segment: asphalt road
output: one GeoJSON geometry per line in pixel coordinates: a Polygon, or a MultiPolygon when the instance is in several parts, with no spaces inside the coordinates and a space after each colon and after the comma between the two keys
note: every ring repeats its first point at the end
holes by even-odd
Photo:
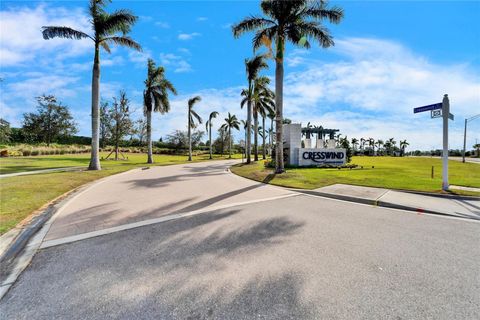
{"type": "MultiPolygon", "coordinates": [[[[52,247],[39,251],[28,268],[0,302],[0,318],[5,319],[480,319],[480,226],[478,222],[461,220],[368,206],[304,195],[268,200],[270,193],[280,189],[260,189],[265,201],[237,205],[233,199],[230,207],[218,209],[211,203],[211,211],[160,223],[113,233],[76,242],[52,247]]],[[[242,180],[227,173],[221,178],[239,182],[239,190],[244,188],[242,180]]],[[[203,165],[198,165],[196,173],[201,173],[203,165]]],[[[169,191],[167,185],[158,195],[169,191]]],[[[202,190],[197,190],[200,202],[202,190]]]]}

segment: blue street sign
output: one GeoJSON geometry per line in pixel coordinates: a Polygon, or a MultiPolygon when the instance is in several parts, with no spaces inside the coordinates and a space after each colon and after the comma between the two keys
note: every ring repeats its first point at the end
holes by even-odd
{"type": "Polygon", "coordinates": [[[437,104],[433,104],[420,107],[414,108],[414,113],[424,112],[427,111],[439,109],[442,109],[442,103],[435,103],[437,104]]]}

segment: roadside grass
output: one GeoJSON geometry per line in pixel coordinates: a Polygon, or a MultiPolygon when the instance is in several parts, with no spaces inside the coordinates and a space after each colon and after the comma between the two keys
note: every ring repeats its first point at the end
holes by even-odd
{"type": "MultiPolygon", "coordinates": [[[[352,162],[360,167],[353,169],[345,169],[327,168],[323,169],[313,168],[290,168],[285,174],[274,175],[272,169],[265,168],[263,160],[249,165],[240,164],[231,168],[232,172],[241,176],[255,180],[281,186],[305,189],[314,189],[338,183],[394,189],[433,192],[441,192],[442,179],[441,174],[441,159],[424,158],[372,157],[353,157],[352,162]],[[431,178],[431,171],[434,166],[434,179],[431,178]]],[[[472,163],[463,163],[456,161],[449,161],[449,184],[470,187],[480,187],[480,165],[472,163]]],[[[467,195],[480,195],[479,193],[460,190],[455,190],[451,193],[467,195]]]]}
{"type": "MultiPolygon", "coordinates": [[[[38,170],[55,168],[72,167],[87,167],[90,160],[90,153],[83,153],[81,154],[49,155],[41,156],[17,157],[0,158],[0,174],[5,174],[38,170]]],[[[127,160],[106,160],[102,161],[102,166],[117,166],[144,165],[147,157],[146,154],[138,153],[126,153],[127,160]]],[[[181,163],[187,159],[187,156],[181,155],[153,155],[154,161],[160,164],[168,164],[181,163]]],[[[194,156],[194,160],[208,160],[208,154],[201,154],[203,155],[194,156]]],[[[227,159],[228,155],[221,156],[219,155],[213,155],[214,159],[227,159]]],[[[106,157],[109,152],[101,152],[101,157],[106,157]]],[[[234,154],[232,158],[241,158],[241,154],[234,154]]]]}
{"type": "MultiPolygon", "coordinates": [[[[0,234],[3,234],[14,227],[32,213],[59,196],[86,183],[108,176],[136,168],[147,166],[145,154],[128,154],[128,160],[102,160],[102,171],[90,171],[86,170],[67,172],[58,172],[10,177],[0,179],[0,234]]],[[[61,155],[9,158],[0,159],[0,167],[8,166],[8,173],[72,166],[88,166],[89,160],[89,154],[77,154],[75,155],[61,155]]],[[[160,166],[187,163],[187,156],[159,155],[154,155],[154,166],[160,166]]],[[[194,162],[204,161],[208,160],[208,153],[193,157],[194,162]]],[[[228,159],[228,156],[215,155],[214,160],[228,159]]],[[[232,157],[240,159],[241,155],[236,155],[232,157]]],[[[106,153],[100,155],[106,157],[106,153]]]]}

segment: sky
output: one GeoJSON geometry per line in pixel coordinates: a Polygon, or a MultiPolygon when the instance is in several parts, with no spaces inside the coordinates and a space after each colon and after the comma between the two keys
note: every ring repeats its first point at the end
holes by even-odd
{"type": "MultiPolygon", "coordinates": [[[[453,149],[462,149],[464,119],[480,113],[480,1],[330,1],[331,6],[336,5],[344,8],[345,16],[339,25],[324,24],[335,38],[335,46],[325,49],[314,44],[310,50],[287,46],[285,58],[284,115],[295,122],[308,123],[339,129],[345,137],[408,140],[410,150],[442,149],[442,119],[431,119],[429,113],[412,114],[414,107],[440,102],[444,94],[449,94],[451,111],[456,119],[450,122],[449,146],[453,149]]],[[[187,99],[200,94],[202,101],[194,107],[205,120],[213,110],[221,113],[214,123],[214,129],[219,128],[229,111],[241,119],[246,119],[246,110],[240,108],[240,92],[246,85],[244,59],[252,56],[251,33],[235,40],[230,27],[251,14],[260,14],[259,1],[114,1],[106,7],[108,11],[124,8],[133,11],[139,18],[130,35],[143,47],[142,53],[117,47],[109,54],[101,52],[101,98],[108,102],[123,89],[130,99],[134,118],[143,117],[142,95],[148,57],[165,67],[167,77],[178,90],[178,96],[171,96],[171,111],[167,115],[155,114],[153,121],[153,137],[158,140],[177,129],[186,130],[187,99]]],[[[35,110],[37,95],[52,94],[70,108],[79,126],[79,135],[90,136],[91,78],[93,47],[91,40],[42,39],[41,27],[47,25],[63,25],[91,33],[87,11],[88,1],[0,1],[0,96],[0,117],[20,127],[23,113],[35,110]]],[[[468,123],[467,146],[471,147],[480,137],[480,119],[468,123]]],[[[262,73],[274,79],[274,61],[269,61],[270,69],[262,73]]],[[[237,139],[243,138],[243,132],[237,132],[237,139]]]]}

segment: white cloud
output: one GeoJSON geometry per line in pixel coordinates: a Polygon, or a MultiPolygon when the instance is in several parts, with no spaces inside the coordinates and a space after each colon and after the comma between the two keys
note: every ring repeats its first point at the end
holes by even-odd
{"type": "MultiPolygon", "coordinates": [[[[453,113],[458,121],[451,122],[450,147],[461,148],[462,122],[458,120],[476,113],[480,104],[480,78],[464,65],[441,65],[430,62],[424,57],[415,54],[399,43],[377,39],[348,38],[338,40],[334,52],[344,57],[339,61],[328,63],[297,52],[287,57],[286,61],[289,67],[298,66],[300,70],[288,73],[285,79],[284,98],[285,114],[296,121],[313,122],[329,127],[340,128],[345,135],[361,137],[408,139],[411,148],[428,149],[441,146],[441,122],[430,118],[429,114],[413,114],[414,107],[441,101],[444,93],[449,93],[453,113]]],[[[479,127],[472,128],[472,136],[479,136],[479,127]]]]}
{"type": "Polygon", "coordinates": [[[175,73],[182,73],[189,72],[193,71],[190,64],[184,59],[180,56],[170,53],[161,53],[160,56],[160,62],[163,66],[167,67],[171,67],[175,73]]]}
{"type": "Polygon", "coordinates": [[[206,17],[200,16],[202,17],[198,17],[196,20],[199,22],[203,22],[208,20],[208,18],[206,17]]]}
{"type": "Polygon", "coordinates": [[[181,33],[178,35],[178,39],[183,41],[190,40],[201,35],[200,33],[194,32],[192,33],[181,33]]]}
{"type": "Polygon", "coordinates": [[[154,25],[160,28],[166,29],[170,28],[170,27],[169,23],[168,23],[164,21],[157,21],[153,24],[156,24],[154,25]]]}
{"type": "Polygon", "coordinates": [[[41,31],[42,26],[56,25],[59,26],[68,26],[88,33],[91,28],[88,18],[85,14],[85,10],[79,9],[67,9],[60,7],[56,8],[43,5],[39,5],[35,8],[19,7],[0,11],[0,30],[10,30],[10,32],[0,32],[0,42],[2,47],[0,53],[1,58],[0,63],[1,67],[24,65],[31,61],[39,56],[47,57],[56,52],[62,52],[57,58],[61,59],[67,57],[76,56],[91,52],[93,42],[89,39],[76,40],[66,39],[57,39],[44,40],[41,31]]]}

